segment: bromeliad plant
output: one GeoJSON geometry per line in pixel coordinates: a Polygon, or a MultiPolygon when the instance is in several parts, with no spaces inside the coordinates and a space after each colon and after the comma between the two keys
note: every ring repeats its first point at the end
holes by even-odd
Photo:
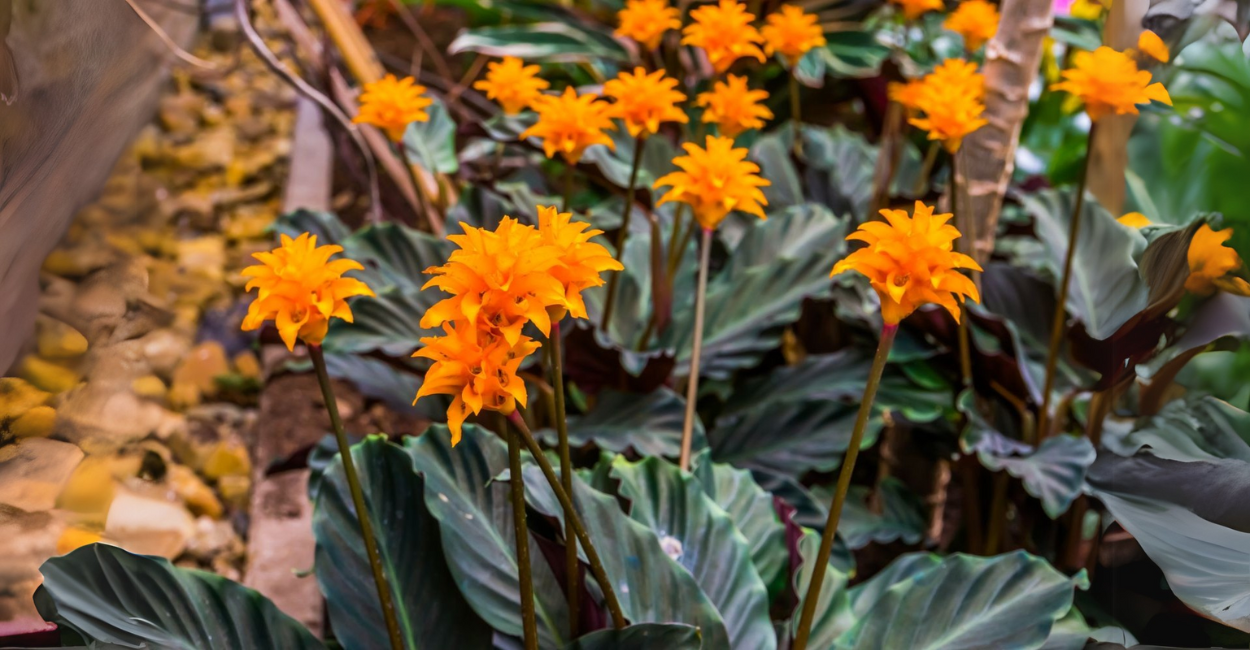
{"type": "MultiPolygon", "coordinates": [[[[1175,214],[1149,199],[1168,174],[1135,185],[1118,221],[1088,189],[1082,110],[1094,127],[1156,101],[1190,107],[1209,86],[1210,59],[1186,72],[1166,50],[1176,34],[1144,34],[1133,52],[1078,48],[1100,40],[1098,18],[1062,19],[1043,63],[1044,84],[1004,87],[1004,51],[1040,22],[1019,23],[1019,2],[896,0],[862,14],[808,4],[628,0],[618,11],[527,2],[478,7],[449,52],[464,57],[464,78],[436,79],[437,59],[415,78],[368,80],[355,120],[385,132],[419,187],[436,186],[450,236],[391,196],[384,203],[396,221],[351,229],[333,215],[297,211],[278,222],[282,246],[249,271],[259,292],[244,326],[272,325],[289,350],[302,340],[322,383],[336,436],[309,453],[319,581],[336,640],[346,648],[816,648],[1081,647],[1090,639],[1133,645],[1139,611],[1120,628],[1114,604],[1074,605],[1074,592],[1110,575],[1098,548],[1133,536],[1169,584],[1166,611],[1193,610],[1241,631],[1245,617],[1222,606],[1249,594],[1209,576],[1234,575],[1247,546],[1233,501],[1200,486],[1245,482],[1245,396],[1201,380],[1208,349],[1250,339],[1250,287],[1234,244],[1246,229],[1233,217],[1175,214]],[[432,426],[413,435],[367,437],[349,449],[328,377],[353,381],[367,398],[432,426]],[[1021,130],[1018,171],[990,179],[982,174],[985,139],[1021,130]],[[984,197],[998,193],[1003,224],[986,214],[984,197]],[[1164,498],[1150,476],[1177,487],[1164,498]]],[[[306,630],[242,587],[97,545],[48,563],[43,609],[90,640],[133,644],[142,635],[198,648],[206,639],[247,638],[256,647],[319,647],[306,630]],[[162,599],[217,609],[185,626],[144,607],[145,597],[88,604],[81,584],[98,574],[117,584],[163,584],[162,599]]],[[[1172,122],[1143,107],[1135,147],[1172,122]]],[[[1228,85],[1250,71],[1235,67],[1211,76],[1228,85]]],[[[1091,592],[1089,602],[1121,588],[1112,581],[1091,592]]]]}

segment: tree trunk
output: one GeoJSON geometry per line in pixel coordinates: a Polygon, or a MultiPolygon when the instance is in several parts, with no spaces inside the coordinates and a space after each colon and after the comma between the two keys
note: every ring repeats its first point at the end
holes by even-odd
{"type": "MultiPolygon", "coordinates": [[[[1090,160],[1087,183],[1088,189],[1110,213],[1117,216],[1122,213],[1126,194],[1127,142],[1138,119],[1136,114],[1105,116],[1099,120],[1099,126],[1090,145],[1090,160]]],[[[1112,3],[1105,26],[1103,44],[1121,51],[1135,46],[1142,29],[1142,20],[1150,4],[1149,0],[1122,0],[1112,3]]]]}

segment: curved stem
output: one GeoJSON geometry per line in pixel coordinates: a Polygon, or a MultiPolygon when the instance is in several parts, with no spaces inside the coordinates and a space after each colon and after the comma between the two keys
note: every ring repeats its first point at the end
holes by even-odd
{"type": "Polygon", "coordinates": [[[351,453],[350,445],[344,430],[326,366],[322,349],[319,345],[307,345],[314,366],[337,443],[354,508],[356,512],[362,538],[373,575],[379,601],[384,617],[392,650],[402,650],[404,646],[389,587],[386,579],[360,481],[351,453]]]}
{"type": "Polygon", "coordinates": [[[806,650],[820,590],[827,568],[838,526],[866,425],[887,359],[898,328],[897,324],[883,326],[879,342],[860,405],[849,445],[840,471],[835,493],[833,498],[810,583],[803,601],[802,611],[792,650],[806,650]]]}
{"type": "Polygon", "coordinates": [[[592,574],[600,585],[606,605],[613,620],[614,629],[623,629],[627,624],[614,590],[595,547],[591,541],[571,499],[570,493],[564,489],[559,478],[518,411],[514,411],[509,418],[519,432],[523,441],[546,478],[553,492],[565,512],[565,519],[571,522],[576,537],[585,551],[588,563],[592,574]]]}
{"type": "Polygon", "coordinates": [[[713,231],[707,227],[703,230],[695,308],[695,318],[690,366],[687,382],[686,401],[679,466],[682,471],[687,471],[690,465],[693,430],[698,389],[703,330],[707,280],[713,231]]]}
{"type": "Polygon", "coordinates": [[[1059,285],[1046,361],[1044,385],[1037,432],[1039,441],[1047,439],[1052,425],[1049,413],[1059,351],[1063,337],[1064,326],[1066,321],[1066,301],[1069,289],[1071,271],[1075,255],[1083,208],[1085,191],[1090,159],[1089,147],[1093,140],[1096,124],[1091,126],[1087,141],[1087,149],[1078,186],[1069,228],[1068,243],[1063,270],[1059,285]]]}
{"type": "Polygon", "coordinates": [[[519,586],[523,628],[523,639],[526,650],[537,650],[538,642],[535,600],[529,551],[523,476],[521,461],[519,435],[515,431],[507,436],[510,473],[511,496],[515,534],[516,559],[518,567],[519,586]]]}
{"type": "MultiPolygon", "coordinates": [[[[646,141],[641,135],[635,138],[635,146],[624,204],[621,226],[617,235],[615,257],[618,262],[622,261],[624,246],[629,232],[637,178],[643,151],[646,141]]],[[[609,279],[605,305],[601,323],[601,329],[607,330],[613,310],[614,301],[621,272],[617,271],[612,273],[609,279]]]]}
{"type": "MultiPolygon", "coordinates": [[[[554,399],[556,412],[555,423],[558,435],[558,449],[560,460],[560,473],[562,485],[567,493],[571,494],[573,489],[573,469],[568,438],[566,406],[563,373],[562,341],[560,323],[552,322],[551,335],[548,342],[553,376],[554,399]]],[[[571,522],[571,518],[566,517],[565,524],[567,589],[566,590],[569,612],[570,638],[577,638],[578,632],[580,599],[578,547],[576,537],[571,522]]]]}

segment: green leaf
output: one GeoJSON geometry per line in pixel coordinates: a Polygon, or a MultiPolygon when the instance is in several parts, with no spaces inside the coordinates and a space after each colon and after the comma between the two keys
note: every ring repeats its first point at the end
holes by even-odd
{"type": "Polygon", "coordinates": [[[690,625],[674,623],[644,623],[630,625],[621,630],[609,629],[598,630],[584,635],[566,647],[567,650],[700,650],[702,643],[698,629],[690,625]]]}
{"type": "Polygon", "coordinates": [[[822,51],[829,69],[836,77],[861,78],[875,76],[881,64],[890,53],[890,48],[878,41],[876,31],[837,31],[826,35],[827,44],[822,51]]]}
{"type": "MultiPolygon", "coordinates": [[[[444,559],[439,524],[422,503],[423,483],[403,449],[375,435],[352,448],[382,562],[405,644],[411,648],[484,647],[490,643],[490,630],[466,603],[444,559]]],[[[339,639],[349,648],[376,648],[389,646],[387,631],[340,457],[336,458],[321,480],[313,520],[313,531],[317,540],[315,569],[318,583],[326,597],[330,619],[339,639]]]]}
{"type": "MultiPolygon", "coordinates": [[[[893,477],[889,477],[880,484],[879,497],[882,501],[882,513],[877,513],[868,504],[874,490],[868,486],[854,486],[850,488],[838,528],[839,533],[850,549],[860,549],[871,543],[887,544],[897,541],[910,545],[917,544],[924,536],[926,524],[924,503],[899,480],[893,477]]],[[[832,498],[832,491],[824,489],[812,490],[817,497],[827,501],[832,498]]]]}
{"type": "Polygon", "coordinates": [[[514,56],[530,62],[579,62],[601,59],[626,63],[630,60],[629,52],[608,34],[571,22],[548,22],[532,24],[483,27],[463,30],[448,47],[448,53],[475,52],[495,57],[514,56]]]}
{"type": "MultiPolygon", "coordinates": [[[[475,612],[491,627],[505,634],[519,638],[523,635],[520,607],[518,568],[515,552],[515,534],[509,485],[493,479],[508,469],[507,445],[494,434],[475,425],[465,425],[461,440],[453,449],[447,427],[436,424],[420,437],[405,441],[414,468],[424,476],[427,488],[424,493],[425,505],[440,524],[444,553],[452,574],[475,612]]],[[[531,535],[531,562],[540,641],[544,647],[561,647],[568,628],[567,604],[561,587],[531,535]]]]}
{"type": "Polygon", "coordinates": [[[340,243],[351,235],[351,230],[333,213],[299,209],[283,215],[274,223],[273,229],[280,234],[285,234],[294,238],[305,232],[318,236],[318,245],[336,244],[340,243]]]}
{"type": "MultiPolygon", "coordinates": [[[[366,226],[341,242],[345,250],[343,255],[359,262],[367,268],[357,276],[377,292],[393,286],[405,292],[418,292],[429,277],[424,274],[428,267],[443,264],[453,250],[457,248],[452,242],[400,224],[383,223],[366,226]]],[[[436,296],[445,295],[441,291],[431,290],[431,294],[436,296]]]]}
{"type": "Polygon", "coordinates": [[[282,613],[273,603],[255,591],[217,575],[199,571],[177,568],[166,559],[132,554],[107,544],[90,544],[63,556],[49,559],[40,568],[44,581],[34,599],[42,617],[76,631],[89,641],[135,647],[270,649],[274,648],[323,648],[322,644],[299,623],[282,613]]]}
{"type": "Polygon", "coordinates": [[[323,345],[326,351],[332,354],[362,354],[378,350],[392,357],[408,358],[421,345],[420,338],[442,335],[443,330],[420,328],[419,322],[424,313],[446,295],[434,289],[423,292],[405,292],[392,288],[378,292],[376,297],[364,296],[352,300],[353,323],[337,319],[333,320],[323,345]]]}
{"type": "MultiPolygon", "coordinates": [[[[568,429],[570,444],[575,448],[592,442],[600,448],[620,453],[632,449],[640,455],[674,457],[680,455],[685,406],[685,400],[669,389],[662,387],[646,395],[640,395],[605,389],[599,393],[595,405],[587,415],[569,418],[568,429]]],[[[702,424],[695,419],[692,448],[695,452],[707,446],[702,424]]],[[[555,430],[545,429],[537,432],[545,441],[553,442],[558,439],[555,430]]]]}
{"type": "Polygon", "coordinates": [[[455,146],[456,124],[443,102],[438,97],[430,97],[434,101],[426,110],[429,117],[428,121],[411,123],[405,131],[402,144],[405,148],[410,160],[432,173],[455,173],[460,168],[455,146]]]}
{"type": "Polygon", "coordinates": [[[750,545],[752,564],[769,591],[769,603],[785,588],[788,573],[789,557],[787,552],[785,528],[777,513],[773,495],[761,488],[749,471],[713,462],[707,450],[694,456],[692,465],[694,474],[711,500],[725,510],[750,545]]]}
{"type": "MultiPolygon", "coordinates": [[[[809,648],[833,648],[833,642],[853,624],[847,589],[848,576],[830,562],[818,593],[809,639],[809,648]]],[[[821,542],[821,533],[804,527],[803,535],[798,542],[798,552],[801,563],[794,577],[793,587],[798,599],[793,615],[786,629],[791,639],[795,636],[800,620],[800,616],[812,579],[816,560],[821,542]]]]}
{"type": "Polygon", "coordinates": [[[1055,570],[1045,560],[1020,552],[985,558],[958,554],[945,558],[938,566],[919,573],[888,588],[868,611],[837,639],[836,648],[909,648],[914,650],[967,647],[1039,648],[1045,641],[1054,623],[1071,608],[1074,586],[1085,586],[1084,573],[1072,580],[1055,570]]]}
{"type": "MultiPolygon", "coordinates": [[[[611,585],[620,602],[625,617],[635,624],[648,622],[689,624],[698,627],[705,644],[708,648],[728,648],[729,638],[725,624],[716,608],[690,573],[666,554],[656,533],[623,513],[615,497],[593,490],[575,475],[572,497],[589,535],[598,552],[611,585]]],[[[524,468],[528,502],[536,510],[563,523],[563,511],[539,468],[532,465],[524,468]]]]}
{"type": "Polygon", "coordinates": [[[771,185],[761,188],[767,200],[767,205],[770,210],[777,210],[801,204],[804,200],[801,182],[796,168],[791,159],[793,137],[788,125],[762,136],[750,147],[748,159],[760,166],[760,175],[770,181],[771,185]]]}
{"type": "Polygon", "coordinates": [[[906,554],[898,557],[882,570],[866,581],[851,588],[848,593],[852,617],[856,620],[863,618],[894,585],[910,580],[941,565],[942,557],[933,553],[919,552],[906,554]]]}
{"type": "Polygon", "coordinates": [[[807,163],[806,173],[810,199],[826,205],[836,214],[850,214],[860,220],[865,219],[873,189],[873,182],[879,147],[870,143],[860,134],[851,131],[840,124],[831,128],[822,128],[806,126],[802,129],[803,155],[807,163]]]}
{"type": "Polygon", "coordinates": [[[1156,415],[1141,421],[1125,435],[1116,435],[1112,430],[1104,439],[1104,445],[1113,452],[1125,456],[1130,456],[1145,448],[1156,457],[1182,461],[1230,459],[1250,463],[1250,414],[1228,403],[1209,396],[1199,396],[1188,399],[1170,402],[1156,415]]]}
{"type": "Polygon", "coordinates": [[[1041,650],[1084,650],[1091,640],[1110,644],[1114,643],[1126,648],[1138,645],[1136,638],[1129,632],[1117,626],[1106,626],[1095,629],[1090,627],[1078,610],[1074,607],[1052,627],[1051,633],[1041,650]]]}
{"type": "Polygon", "coordinates": [[[767,589],[752,565],[749,542],[736,528],[732,519],[704,491],[700,481],[660,458],[651,457],[632,464],[619,455],[614,461],[611,476],[621,480],[617,493],[630,501],[630,517],[654,531],[666,552],[692,574],[703,591],[717,607],[729,633],[729,647],[766,650],[776,647],[776,638],[769,619],[767,589]]]}
{"type": "Polygon", "coordinates": [[[445,419],[450,400],[449,396],[439,395],[425,396],[414,405],[413,400],[423,381],[423,376],[406,372],[383,360],[352,354],[326,354],[327,372],[332,377],[353,382],[364,396],[379,400],[395,411],[437,421],[445,419]]]}

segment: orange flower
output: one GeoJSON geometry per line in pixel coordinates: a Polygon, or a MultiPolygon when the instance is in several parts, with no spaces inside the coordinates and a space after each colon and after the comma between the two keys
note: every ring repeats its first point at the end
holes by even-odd
{"type": "Polygon", "coordinates": [[[463,423],[471,410],[476,415],[484,409],[510,414],[518,402],[524,407],[528,401],[524,380],[517,376],[517,370],[525,358],[539,348],[540,344],[522,335],[511,343],[491,328],[479,328],[466,321],[443,324],[444,336],[421,338],[422,347],[411,356],[433,360],[413,403],[426,395],[445,394],[454,396],[447,413],[453,447],[460,441],[463,423]]]}
{"type": "Polygon", "coordinates": [[[913,20],[930,11],[940,10],[944,9],[944,4],[943,0],[891,0],[889,1],[901,8],[906,19],[913,20]]]}
{"type": "Polygon", "coordinates": [[[262,263],[244,268],[241,274],[250,278],[245,290],[258,289],[258,295],[250,305],[242,326],[243,331],[258,330],[267,320],[274,320],[280,335],[289,350],[293,350],[298,338],[310,345],[319,345],[325,337],[331,317],[353,322],[353,315],[345,299],[361,295],[374,296],[373,291],[358,279],[340,277],[347,271],[364,269],[359,263],[348,259],[328,260],[331,256],[342,251],[342,247],[336,245],[316,246],[316,235],[305,233],[293,240],[286,235],[281,235],[281,245],[269,252],[256,253],[252,256],[262,263]]]}
{"type": "Polygon", "coordinates": [[[944,27],[961,35],[964,39],[965,47],[968,51],[974,51],[978,49],[995,34],[1000,17],[996,6],[985,0],[964,0],[947,18],[943,23],[944,27]]]}
{"type": "Polygon", "coordinates": [[[680,10],[669,6],[666,0],[628,0],[624,9],[618,12],[618,27],[615,34],[633,39],[648,49],[656,49],[659,45],[664,33],[671,29],[681,28],[680,10]]]}
{"type": "Polygon", "coordinates": [[[885,324],[894,326],[922,305],[932,303],[945,307],[958,323],[961,316],[960,303],[967,297],[979,303],[979,294],[975,284],[957,269],[982,270],[970,256],[953,251],[953,241],[962,235],[957,228],[946,223],[953,216],[949,214],[933,215],[933,208],[917,201],[911,218],[902,210],[880,210],[888,222],[872,221],[863,224],[845,239],[866,242],[866,246],[855,251],[834,266],[831,277],[851,269],[865,275],[880,298],[882,315],[885,324]]]}
{"type": "Polygon", "coordinates": [[[586,148],[599,143],[614,149],[614,143],[604,130],[613,128],[611,117],[613,107],[594,94],[579,95],[572,87],[566,87],[562,96],[541,95],[531,103],[539,118],[535,124],[521,134],[521,138],[538,137],[543,141],[543,147],[547,157],[553,157],[559,151],[568,163],[577,164],[586,148]]]}
{"type": "Polygon", "coordinates": [[[1190,270],[1190,274],[1185,283],[1186,289],[1200,296],[1209,295],[1218,289],[1243,296],[1250,296],[1250,283],[1243,279],[1229,274],[1242,267],[1242,261],[1236,251],[1224,244],[1234,234],[1231,228],[1215,231],[1208,224],[1203,224],[1193,237],[1187,254],[1190,270]]]}
{"type": "Polygon", "coordinates": [[[694,22],[684,27],[682,44],[695,46],[705,50],[716,73],[723,73],[740,57],[751,56],[763,63],[766,59],[759,46],[763,37],[752,24],[756,16],[746,11],[745,5],[731,0],[720,0],[718,5],[705,5],[692,10],[690,15],[694,22]]]}
{"type": "Polygon", "coordinates": [[[767,23],[761,30],[761,34],[765,41],[765,52],[770,55],[775,53],[781,55],[790,67],[794,67],[805,54],[813,48],[825,46],[826,40],[814,14],[804,13],[802,9],[791,5],[784,5],[779,12],[771,13],[767,18],[767,23]]]}
{"type": "Polygon", "coordinates": [[[1065,91],[1079,98],[1084,104],[1091,120],[1097,120],[1107,114],[1138,114],[1137,104],[1146,104],[1153,100],[1172,106],[1171,98],[1161,83],[1151,83],[1151,72],[1139,70],[1135,61],[1125,53],[1103,46],[1092,52],[1078,52],[1073,55],[1074,67],[1061,72],[1064,80],[1051,86],[1052,90],[1065,91]]]}
{"type": "Polygon", "coordinates": [[[682,170],[667,174],[656,181],[653,187],[671,186],[656,205],[671,201],[689,203],[696,218],[704,229],[713,229],[734,209],[766,218],[762,208],[768,202],[760,188],[771,184],[759,176],[759,167],[754,163],[745,160],[748,150],[744,148],[734,148],[732,138],[707,136],[705,149],[693,143],[682,144],[688,155],[675,158],[672,162],[682,170]]]}
{"type": "Polygon", "coordinates": [[[1139,229],[1152,224],[1149,219],[1139,212],[1129,212],[1116,219],[1118,222],[1126,226],[1139,229]]]}
{"type": "Polygon", "coordinates": [[[558,248],[545,244],[537,229],[505,216],[495,231],[466,226],[463,235],[451,235],[447,238],[459,246],[459,250],[453,251],[445,265],[427,268],[425,273],[436,275],[422,287],[435,286],[453,295],[432,306],[420,320],[421,328],[432,328],[448,321],[464,320],[471,326],[493,327],[500,331],[509,345],[516,345],[521,338],[521,330],[527,322],[532,322],[546,336],[550,329],[549,306],[564,306],[565,288],[551,270],[560,263],[558,248]]]}
{"type": "Polygon", "coordinates": [[[601,230],[587,230],[589,224],[572,220],[572,213],[559,213],[555,207],[538,206],[539,230],[543,244],[557,249],[558,264],[549,271],[563,286],[563,303],[574,318],[588,318],[581,292],[585,289],[605,284],[599,274],[604,271],[620,271],[624,268],[603,245],[589,241],[594,237],[603,234],[601,230]]]}
{"type": "Polygon", "coordinates": [[[623,120],[630,135],[634,137],[644,137],[657,133],[661,122],[670,121],[686,123],[689,119],[677,105],[686,99],[685,94],[676,90],[677,80],[666,77],[662,69],[648,75],[644,67],[637,67],[633,73],[621,72],[616,79],[608,81],[603,88],[604,94],[615,99],[612,114],[623,120]]]}
{"type": "Polygon", "coordinates": [[[725,81],[714,82],[712,91],[699,94],[697,98],[697,105],[706,108],[702,117],[703,122],[717,124],[721,135],[731,138],[746,130],[762,128],[767,120],[773,118],[773,114],[762,102],[768,98],[768,93],[763,90],[748,90],[746,77],[728,74],[725,81]]]}
{"type": "Polygon", "coordinates": [[[1170,53],[1167,46],[1155,32],[1148,30],[1144,30],[1139,36],[1137,44],[1137,49],[1147,55],[1161,62],[1168,62],[1170,58],[1170,53]]]}
{"type": "Polygon", "coordinates": [[[485,92],[488,98],[499,103],[506,114],[513,115],[528,107],[550,83],[538,76],[540,69],[538,65],[526,66],[521,59],[507,55],[501,61],[489,63],[486,78],[475,82],[474,88],[485,92]]]}
{"type": "Polygon", "coordinates": [[[416,83],[412,77],[397,79],[394,75],[388,74],[382,80],[364,84],[364,91],[359,98],[359,112],[352,122],[371,124],[384,130],[394,142],[402,141],[405,130],[410,123],[429,121],[429,116],[424,109],[432,104],[433,100],[423,95],[427,88],[416,83]]]}
{"type": "Polygon", "coordinates": [[[925,116],[909,118],[909,123],[928,132],[928,139],[941,141],[947,150],[954,154],[959,148],[963,138],[987,123],[981,116],[985,108],[980,98],[984,95],[984,81],[973,63],[957,59],[947,59],[927,76],[915,95],[915,108],[925,116]]]}
{"type": "Polygon", "coordinates": [[[890,100],[896,102],[905,108],[909,114],[916,112],[925,83],[923,79],[915,79],[904,82],[891,82],[887,84],[887,93],[890,100]]]}

